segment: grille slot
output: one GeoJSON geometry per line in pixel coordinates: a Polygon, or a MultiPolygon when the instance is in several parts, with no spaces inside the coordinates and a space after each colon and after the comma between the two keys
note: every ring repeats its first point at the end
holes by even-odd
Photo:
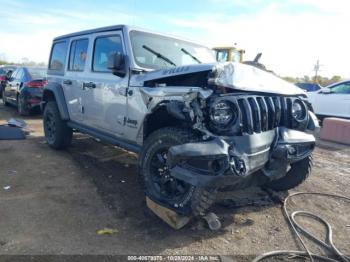
{"type": "Polygon", "coordinates": [[[266,131],[271,130],[279,126],[291,127],[291,119],[290,115],[292,103],[293,102],[292,98],[278,97],[256,96],[247,96],[245,97],[239,97],[237,101],[241,114],[241,129],[243,133],[251,134],[258,133],[266,131]]]}

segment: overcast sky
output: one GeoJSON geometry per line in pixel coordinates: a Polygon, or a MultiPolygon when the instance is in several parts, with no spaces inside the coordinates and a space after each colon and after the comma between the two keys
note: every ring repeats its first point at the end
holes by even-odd
{"type": "Polygon", "coordinates": [[[202,0],[129,0],[98,1],[80,0],[45,1],[39,0],[0,0],[0,58],[5,58],[9,61],[20,62],[23,57],[38,62],[47,62],[52,39],[56,36],[81,30],[116,24],[129,24],[157,31],[179,35],[201,42],[210,47],[236,44],[246,50],[246,59],[251,61],[259,51],[263,53],[261,60],[270,69],[283,76],[295,76],[312,75],[314,65],[319,58],[321,66],[321,74],[326,76],[339,75],[350,78],[350,40],[348,36],[350,1],[344,0],[202,0]]]}

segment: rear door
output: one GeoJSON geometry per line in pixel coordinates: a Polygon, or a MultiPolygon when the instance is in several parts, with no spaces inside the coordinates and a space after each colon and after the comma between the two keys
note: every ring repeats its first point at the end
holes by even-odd
{"type": "Polygon", "coordinates": [[[118,53],[125,53],[125,48],[123,43],[123,39],[121,31],[116,31],[112,32],[96,33],[91,36],[92,43],[88,51],[89,54],[87,62],[89,66],[85,74],[84,80],[82,84],[84,88],[83,94],[84,112],[84,123],[92,127],[116,136],[120,136],[124,134],[124,126],[126,118],[127,107],[126,102],[126,92],[128,85],[128,75],[122,78],[114,75],[107,67],[109,54],[118,53]]]}
{"type": "Polygon", "coordinates": [[[68,99],[69,109],[70,115],[72,120],[79,123],[85,123],[84,119],[85,109],[85,105],[83,100],[83,96],[85,91],[83,86],[84,78],[84,73],[86,65],[87,52],[89,44],[89,37],[87,36],[81,37],[71,38],[69,45],[69,55],[67,67],[63,83],[66,95],[68,99]]]}

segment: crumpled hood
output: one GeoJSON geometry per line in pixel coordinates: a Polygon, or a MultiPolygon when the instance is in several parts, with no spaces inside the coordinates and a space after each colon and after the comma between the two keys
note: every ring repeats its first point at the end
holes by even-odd
{"type": "Polygon", "coordinates": [[[160,79],[159,83],[168,78],[169,77],[174,77],[178,76],[180,78],[184,75],[198,73],[206,71],[209,73],[210,77],[208,80],[208,84],[226,87],[238,90],[254,92],[259,92],[272,93],[284,95],[304,95],[305,91],[294,85],[289,83],[282,79],[272,74],[255,67],[240,63],[228,62],[226,63],[196,64],[153,71],[138,75],[132,76],[130,85],[135,86],[145,86],[145,82],[160,79]]]}
{"type": "Polygon", "coordinates": [[[305,94],[304,90],[303,90],[296,86],[278,77],[273,74],[252,66],[240,63],[229,62],[231,63],[218,64],[214,66],[213,71],[215,74],[209,79],[209,83],[229,88],[247,91],[259,92],[274,93],[286,95],[298,95],[305,94]]]}

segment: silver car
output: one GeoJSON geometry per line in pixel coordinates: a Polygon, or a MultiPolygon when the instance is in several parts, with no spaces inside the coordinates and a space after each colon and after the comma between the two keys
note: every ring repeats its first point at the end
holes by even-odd
{"type": "Polygon", "coordinates": [[[202,215],[214,201],[217,191],[222,188],[242,189],[252,186],[263,186],[278,190],[287,190],[298,185],[306,179],[311,171],[312,159],[311,155],[315,145],[313,133],[318,127],[318,123],[304,92],[300,89],[267,72],[253,66],[237,63],[217,63],[212,50],[202,45],[176,37],[147,31],[123,25],[90,30],[57,37],[53,41],[48,70],[48,83],[44,89],[42,104],[44,112],[44,129],[47,142],[53,149],[63,149],[71,144],[73,130],[85,133],[104,141],[124,148],[139,154],[139,172],[147,197],[181,214],[202,215]]]}

